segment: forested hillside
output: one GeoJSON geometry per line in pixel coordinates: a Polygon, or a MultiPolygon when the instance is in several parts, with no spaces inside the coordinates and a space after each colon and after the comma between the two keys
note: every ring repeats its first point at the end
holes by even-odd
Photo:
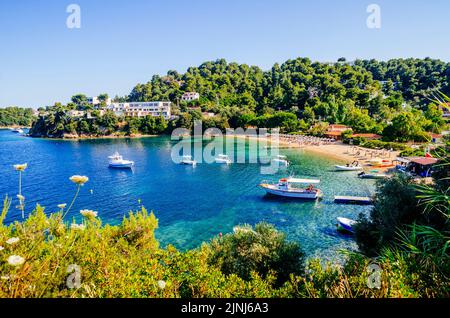
{"type": "MultiPolygon", "coordinates": [[[[432,102],[437,92],[447,93],[450,87],[450,63],[429,59],[400,59],[381,62],[374,60],[361,60],[346,62],[344,58],[335,63],[312,62],[309,58],[298,58],[281,64],[275,64],[269,71],[263,71],[260,67],[227,62],[223,59],[204,63],[198,67],[190,67],[184,75],[172,70],[164,76],[154,75],[148,83],[136,85],[128,96],[115,97],[115,101],[171,101],[173,105],[172,114],[178,118],[164,125],[169,133],[175,127],[191,128],[195,119],[203,119],[204,127],[215,127],[219,128],[255,126],[269,128],[280,127],[282,132],[305,132],[317,135],[323,134],[326,127],[323,123],[348,125],[356,132],[381,134],[386,141],[427,141],[431,139],[430,133],[440,133],[446,126],[441,109],[432,102]],[[201,95],[198,101],[184,102],[180,99],[185,92],[197,92],[201,95]],[[215,117],[204,117],[201,112],[213,112],[215,117]]],[[[129,132],[159,133],[161,129],[141,129],[146,123],[125,119],[117,119],[112,118],[106,126],[96,119],[81,118],[75,122],[71,119],[60,121],[47,118],[52,127],[59,127],[57,132],[46,127],[45,120],[40,120],[39,128],[31,131],[39,136],[73,134],[101,134],[118,130],[129,132]]],[[[87,98],[79,93],[72,98],[72,102],[64,106],[59,103],[48,109],[55,113],[70,109],[89,110],[89,105],[79,101],[87,98]]]]}
{"type": "Polygon", "coordinates": [[[13,125],[24,126],[30,126],[32,122],[33,118],[33,110],[30,108],[24,109],[26,108],[12,107],[5,108],[0,108],[0,127],[15,126],[13,125]]]}

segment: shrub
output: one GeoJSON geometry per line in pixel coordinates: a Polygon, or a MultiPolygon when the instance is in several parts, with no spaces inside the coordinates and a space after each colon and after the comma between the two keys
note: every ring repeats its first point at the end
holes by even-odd
{"type": "Polygon", "coordinates": [[[370,219],[363,215],[360,216],[359,222],[355,228],[356,240],[360,249],[368,255],[373,256],[377,255],[381,248],[394,242],[396,232],[398,227],[404,224],[411,224],[422,215],[423,209],[418,205],[417,192],[411,179],[402,175],[397,175],[392,178],[378,183],[373,209],[370,214],[370,219]]]}
{"type": "Polygon", "coordinates": [[[279,232],[271,225],[265,223],[261,223],[256,225],[254,229],[250,226],[236,227],[233,234],[228,234],[221,238],[217,238],[211,242],[211,255],[209,259],[209,264],[220,267],[224,274],[230,275],[234,274],[245,280],[249,280],[252,276],[252,272],[255,272],[262,277],[266,277],[272,273],[276,275],[278,285],[280,285],[288,280],[291,274],[300,275],[303,271],[303,253],[298,244],[286,241],[285,235],[279,232]]]}

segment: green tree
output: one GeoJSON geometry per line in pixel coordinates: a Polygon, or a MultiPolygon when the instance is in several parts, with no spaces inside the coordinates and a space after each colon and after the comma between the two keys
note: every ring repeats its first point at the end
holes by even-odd
{"type": "Polygon", "coordinates": [[[284,282],[288,281],[291,274],[298,275],[302,274],[304,270],[303,262],[304,258],[303,252],[298,244],[287,241],[285,235],[279,232],[271,225],[264,223],[260,223],[253,228],[247,225],[234,228],[234,233],[213,240],[210,245],[212,251],[209,259],[209,263],[219,267],[224,274],[228,275],[235,274],[245,280],[251,280],[251,272],[256,272],[264,278],[272,272],[276,273],[278,285],[282,285],[284,282]]]}
{"type": "Polygon", "coordinates": [[[71,101],[79,107],[81,108],[85,108],[88,103],[87,104],[87,99],[86,95],[82,94],[77,94],[71,97],[71,101]]]}

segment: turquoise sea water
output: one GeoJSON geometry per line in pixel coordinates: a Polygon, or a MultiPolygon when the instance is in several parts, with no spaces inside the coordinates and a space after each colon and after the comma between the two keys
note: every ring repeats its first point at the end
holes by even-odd
{"type": "Polygon", "coordinates": [[[221,233],[231,232],[236,225],[246,223],[253,224],[263,221],[271,223],[288,235],[289,239],[298,241],[309,256],[319,256],[325,259],[337,258],[340,249],[355,249],[356,245],[352,239],[336,232],[336,216],[356,218],[359,213],[368,213],[370,206],[335,205],[332,197],[339,194],[366,195],[374,190],[374,181],[357,179],[355,172],[333,172],[333,165],[339,163],[334,160],[296,149],[280,151],[291,160],[291,167],[272,176],[261,175],[260,164],[234,164],[229,166],[213,164],[198,164],[196,168],[175,164],[171,158],[171,149],[175,143],[168,137],[161,137],[137,139],[70,141],[34,139],[14,134],[7,130],[0,130],[0,196],[12,196],[15,201],[7,219],[7,223],[20,218],[20,211],[14,208],[18,203],[16,198],[18,181],[18,174],[12,166],[18,163],[28,163],[28,167],[24,174],[23,185],[27,214],[38,203],[45,207],[47,213],[55,212],[59,203],[69,203],[75,191],[75,185],[69,181],[69,177],[76,174],[89,176],[90,180],[82,189],[79,198],[68,217],[80,220],[79,209],[92,209],[98,211],[103,222],[116,224],[131,210],[139,210],[140,202],[149,210],[153,210],[159,221],[157,236],[162,246],[172,244],[181,249],[193,248],[221,233]],[[276,180],[289,175],[318,178],[322,181],[320,187],[325,194],[323,200],[315,202],[287,201],[268,197],[257,185],[263,180],[276,180]],[[113,170],[108,168],[107,157],[117,150],[127,159],[134,160],[136,165],[133,171],[113,170]]]}

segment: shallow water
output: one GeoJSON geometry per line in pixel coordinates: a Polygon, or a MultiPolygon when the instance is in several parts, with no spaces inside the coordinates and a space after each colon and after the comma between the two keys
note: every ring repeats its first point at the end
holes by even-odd
{"type": "Polygon", "coordinates": [[[68,218],[80,220],[79,209],[92,209],[97,211],[104,222],[117,223],[131,210],[139,210],[140,202],[149,210],[153,210],[159,220],[159,228],[156,234],[162,245],[172,244],[181,249],[193,248],[221,233],[231,232],[234,226],[245,223],[253,224],[263,221],[271,223],[287,234],[289,239],[299,241],[308,256],[319,256],[325,259],[335,259],[340,249],[356,249],[353,239],[336,233],[336,216],[355,218],[361,213],[368,213],[371,207],[363,206],[337,205],[333,203],[333,196],[339,194],[366,195],[374,190],[374,181],[357,179],[356,172],[334,172],[332,168],[336,161],[319,155],[295,149],[282,151],[292,163],[287,171],[281,171],[272,176],[261,175],[261,164],[235,164],[231,165],[199,164],[195,168],[176,164],[171,160],[171,150],[174,143],[167,137],[135,139],[125,139],[70,141],[34,139],[16,135],[7,130],[0,130],[0,195],[10,195],[15,201],[6,221],[10,222],[20,218],[20,211],[14,208],[17,204],[18,173],[12,168],[13,164],[28,162],[23,181],[23,194],[26,198],[26,213],[30,212],[37,202],[45,207],[47,213],[55,212],[59,203],[69,203],[76,189],[75,185],[68,178],[76,173],[90,177],[88,184],[83,186],[78,199],[68,218]],[[325,194],[323,200],[316,202],[285,201],[268,197],[257,185],[263,180],[275,180],[289,175],[318,178],[322,181],[320,187],[325,194]],[[108,168],[107,159],[114,151],[118,151],[127,159],[134,160],[136,165],[133,171],[114,170],[108,168]]]}

